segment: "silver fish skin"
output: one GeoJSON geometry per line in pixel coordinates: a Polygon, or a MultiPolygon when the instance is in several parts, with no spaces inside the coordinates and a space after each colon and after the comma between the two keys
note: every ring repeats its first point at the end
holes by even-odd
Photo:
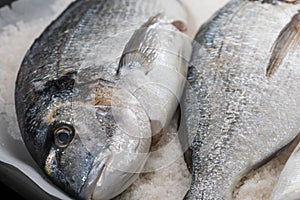
{"type": "Polygon", "coordinates": [[[299,143],[298,145],[294,150],[288,159],[280,175],[275,187],[272,192],[270,199],[273,200],[294,200],[299,199],[300,195],[300,175],[299,177],[300,171],[299,165],[300,163],[300,157],[299,153],[300,145],[299,143]]]}
{"type": "Polygon", "coordinates": [[[300,52],[299,5],[282,2],[263,3],[262,1],[232,0],[201,27],[195,38],[185,93],[182,99],[183,112],[181,133],[184,149],[191,145],[186,154],[186,160],[192,163],[192,184],[184,199],[233,199],[233,191],[238,183],[249,171],[261,166],[292,141],[300,131],[300,93],[299,89],[300,77],[300,52]],[[186,133],[189,138],[183,138],[186,133]]]}
{"type": "Polygon", "coordinates": [[[71,196],[77,199],[110,199],[118,195],[134,182],[143,168],[144,164],[148,157],[153,135],[165,127],[178,106],[179,99],[183,91],[187,69],[187,62],[190,58],[191,52],[191,43],[185,34],[186,14],[180,2],[175,0],[169,1],[153,0],[149,1],[137,0],[80,0],[73,3],[52,23],[34,43],[25,56],[18,74],[15,91],[15,100],[18,122],[24,142],[29,151],[39,166],[52,181],[56,185],[71,196]]]}

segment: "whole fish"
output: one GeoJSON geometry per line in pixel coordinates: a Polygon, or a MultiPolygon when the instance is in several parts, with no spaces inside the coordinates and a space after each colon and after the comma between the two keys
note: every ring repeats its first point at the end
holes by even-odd
{"type": "Polygon", "coordinates": [[[190,58],[191,52],[191,43],[185,34],[186,28],[186,14],[180,2],[176,0],[169,1],[153,0],[149,1],[137,0],[78,0],[70,5],[43,33],[34,43],[26,55],[20,68],[16,83],[15,98],[17,117],[22,136],[27,148],[37,163],[54,183],[71,196],[80,199],[110,199],[121,193],[137,178],[143,167],[149,153],[153,135],[158,134],[167,126],[178,105],[178,101],[183,91],[187,69],[187,62],[190,58]]]}
{"type": "Polygon", "coordinates": [[[272,192],[270,199],[273,200],[292,200],[299,199],[300,195],[300,167],[299,169],[300,159],[299,153],[300,147],[300,143],[299,143],[290,156],[287,161],[281,173],[280,174],[278,181],[275,186],[275,187],[272,192]]]}
{"type": "Polygon", "coordinates": [[[201,27],[195,38],[192,57],[187,79],[188,81],[182,101],[183,109],[181,135],[183,148],[187,149],[191,145],[185,154],[187,162],[192,163],[192,184],[184,199],[232,199],[233,191],[241,179],[250,171],[260,166],[270,159],[296,137],[300,130],[300,93],[299,89],[300,77],[300,32],[299,5],[276,1],[271,2],[240,0],[232,0],[201,27]],[[188,134],[188,138],[184,138],[184,134],[188,134]]]}

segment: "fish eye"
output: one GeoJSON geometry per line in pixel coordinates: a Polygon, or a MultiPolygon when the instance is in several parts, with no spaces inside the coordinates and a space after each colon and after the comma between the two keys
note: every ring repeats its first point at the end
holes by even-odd
{"type": "Polygon", "coordinates": [[[74,128],[73,130],[70,126],[64,125],[58,128],[54,131],[54,141],[57,146],[63,148],[67,146],[72,141],[74,134],[74,128]]]}

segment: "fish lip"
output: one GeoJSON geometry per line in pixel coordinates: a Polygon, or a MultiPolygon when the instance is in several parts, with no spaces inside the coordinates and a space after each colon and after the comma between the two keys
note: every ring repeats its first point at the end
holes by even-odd
{"type": "Polygon", "coordinates": [[[92,199],[94,191],[99,180],[105,168],[105,160],[103,160],[99,162],[95,163],[88,174],[87,178],[83,186],[79,195],[80,198],[85,199],[92,199]]]}
{"type": "MultiPolygon", "coordinates": [[[[102,177],[107,177],[107,173],[114,173],[109,170],[107,171],[109,164],[106,162],[111,162],[111,159],[106,158],[101,161],[96,162],[91,169],[86,180],[84,185],[83,186],[79,195],[78,195],[80,199],[85,199],[90,200],[94,199],[94,195],[96,190],[99,189],[103,192],[103,183],[99,185],[98,185],[101,180],[102,177]]],[[[125,177],[131,178],[137,174],[132,173],[129,177],[127,172],[122,172],[120,173],[124,173],[128,176],[125,177]]],[[[99,199],[110,199],[112,198],[108,198],[107,193],[106,195],[102,194],[103,196],[99,199]]],[[[112,197],[116,196],[115,193],[110,193],[114,196],[112,197]]],[[[121,177],[123,176],[118,176],[121,177]]],[[[98,199],[100,198],[95,198],[98,199]]]]}

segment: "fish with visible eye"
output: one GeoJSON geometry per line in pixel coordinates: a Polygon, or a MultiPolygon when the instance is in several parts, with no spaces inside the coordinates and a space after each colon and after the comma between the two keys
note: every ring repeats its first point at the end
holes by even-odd
{"type": "Polygon", "coordinates": [[[34,43],[24,58],[17,77],[15,92],[15,98],[17,117],[22,136],[27,148],[36,162],[53,182],[72,197],[79,199],[111,199],[119,194],[135,181],[147,160],[154,135],[158,135],[169,123],[178,106],[178,101],[183,91],[187,69],[187,63],[191,54],[191,42],[186,35],[186,14],[180,2],[175,0],[169,1],[153,0],[149,1],[135,0],[81,0],[73,3],[50,25],[34,43]]]}
{"type": "Polygon", "coordinates": [[[182,100],[182,127],[180,133],[183,150],[188,149],[185,153],[185,158],[192,173],[192,184],[184,199],[232,199],[234,189],[245,175],[265,163],[293,141],[300,131],[300,92],[299,88],[300,78],[300,22],[299,13],[300,5],[281,1],[262,1],[232,0],[201,27],[196,36],[193,46],[193,52],[187,78],[187,85],[182,100]],[[184,137],[187,133],[188,137],[184,137]]]}

